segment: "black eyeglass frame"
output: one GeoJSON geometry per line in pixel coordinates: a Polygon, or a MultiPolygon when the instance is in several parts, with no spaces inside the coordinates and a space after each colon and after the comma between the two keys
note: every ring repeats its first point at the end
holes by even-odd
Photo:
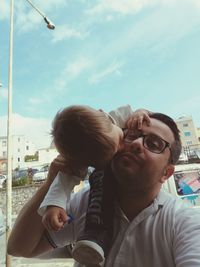
{"type": "MultiPolygon", "coordinates": [[[[140,132],[139,134],[135,136],[135,138],[129,141],[126,140],[126,136],[124,136],[124,142],[129,144],[133,142],[135,140],[139,138],[143,138],[142,143],[145,148],[151,152],[156,154],[160,154],[168,147],[170,151],[171,159],[172,161],[172,157],[171,144],[159,136],[155,134],[144,134],[140,132]],[[146,142],[145,141],[147,137],[149,137],[150,136],[155,136],[165,144],[162,150],[158,152],[154,151],[150,149],[148,148],[150,147],[146,146],[146,142]]],[[[128,129],[123,129],[123,132],[128,131],[128,129]]]]}

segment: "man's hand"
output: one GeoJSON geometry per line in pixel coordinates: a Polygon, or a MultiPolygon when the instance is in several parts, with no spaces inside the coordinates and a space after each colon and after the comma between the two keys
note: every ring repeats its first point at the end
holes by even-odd
{"type": "Polygon", "coordinates": [[[146,124],[148,127],[150,124],[150,119],[149,114],[152,113],[144,109],[139,109],[137,110],[136,110],[128,120],[126,123],[127,128],[132,129],[136,129],[141,130],[143,123],[147,123],[146,124]]]}
{"type": "Polygon", "coordinates": [[[42,222],[46,229],[50,231],[57,231],[63,228],[64,225],[68,220],[69,219],[65,210],[62,208],[55,206],[48,206],[42,218],[42,222]]]}

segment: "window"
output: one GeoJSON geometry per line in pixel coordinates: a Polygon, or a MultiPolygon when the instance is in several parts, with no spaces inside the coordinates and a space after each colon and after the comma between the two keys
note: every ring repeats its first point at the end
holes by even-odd
{"type": "Polygon", "coordinates": [[[18,162],[20,162],[20,158],[18,158],[18,162]]]}
{"type": "Polygon", "coordinates": [[[18,138],[18,142],[20,142],[20,138],[18,138]]]}
{"type": "Polygon", "coordinates": [[[6,171],[7,169],[7,163],[4,162],[2,165],[2,170],[6,171]]]}
{"type": "Polygon", "coordinates": [[[188,127],[188,123],[183,123],[183,127],[188,127]]]}
{"type": "Polygon", "coordinates": [[[6,141],[2,141],[2,145],[4,148],[7,144],[7,142],[6,141]]]}
{"type": "Polygon", "coordinates": [[[191,136],[191,132],[187,131],[189,132],[184,132],[184,136],[188,137],[191,136]]]}
{"type": "Polygon", "coordinates": [[[29,150],[29,146],[26,146],[26,150],[29,150]]]}
{"type": "Polygon", "coordinates": [[[7,155],[6,151],[3,151],[3,157],[6,157],[7,155]]]}
{"type": "Polygon", "coordinates": [[[20,152],[20,149],[18,149],[18,152],[20,152]]]}
{"type": "Polygon", "coordinates": [[[188,145],[192,145],[192,141],[186,141],[187,146],[188,145]]]}

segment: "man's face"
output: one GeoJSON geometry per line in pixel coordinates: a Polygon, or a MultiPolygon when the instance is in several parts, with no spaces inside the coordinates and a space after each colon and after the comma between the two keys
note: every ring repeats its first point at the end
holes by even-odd
{"type": "MultiPolygon", "coordinates": [[[[112,162],[112,166],[113,172],[117,180],[120,187],[125,189],[128,193],[128,189],[132,193],[137,193],[146,192],[149,190],[155,190],[160,187],[163,181],[162,177],[163,178],[166,174],[167,167],[169,167],[170,150],[169,147],[166,147],[163,152],[159,154],[151,152],[143,146],[143,139],[144,138],[140,137],[127,144],[124,141],[124,146],[122,150],[117,153],[112,162]]],[[[151,118],[151,125],[149,126],[143,125],[141,130],[142,134],[146,135],[153,134],[172,144],[174,140],[173,134],[169,127],[160,121],[153,118],[151,118]]]]}

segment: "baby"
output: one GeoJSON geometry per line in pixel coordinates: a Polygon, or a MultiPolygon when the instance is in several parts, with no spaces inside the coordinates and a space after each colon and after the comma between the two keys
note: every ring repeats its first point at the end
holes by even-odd
{"type": "Polygon", "coordinates": [[[58,230],[62,228],[67,221],[74,220],[66,211],[66,200],[69,200],[73,188],[83,180],[87,174],[87,170],[89,166],[94,167],[95,171],[90,177],[90,192],[88,208],[88,212],[86,216],[85,232],[82,236],[78,238],[72,252],[74,259],[83,264],[98,264],[102,263],[109,250],[109,242],[105,239],[111,238],[112,231],[108,234],[104,233],[108,227],[104,224],[108,221],[112,222],[112,216],[108,219],[103,212],[109,209],[109,215],[114,208],[111,195],[105,187],[110,175],[106,174],[102,171],[120,148],[123,137],[123,132],[122,130],[125,126],[129,128],[133,127],[136,123],[139,129],[144,121],[150,122],[147,110],[139,110],[134,113],[128,104],[113,111],[108,114],[100,110],[96,110],[87,106],[70,106],[57,113],[53,123],[52,135],[54,143],[61,156],[67,161],[67,169],[65,173],[59,172],[57,176],[54,180],[38,211],[43,217],[43,223],[48,230],[58,230]],[[98,204],[98,211],[96,210],[94,217],[91,211],[91,202],[94,207],[95,200],[98,204]],[[101,242],[98,242],[97,234],[101,236],[101,242]],[[106,204],[106,209],[102,206],[106,204]],[[97,221],[93,220],[98,217],[97,221]],[[98,198],[96,193],[98,191],[98,198]]]}

